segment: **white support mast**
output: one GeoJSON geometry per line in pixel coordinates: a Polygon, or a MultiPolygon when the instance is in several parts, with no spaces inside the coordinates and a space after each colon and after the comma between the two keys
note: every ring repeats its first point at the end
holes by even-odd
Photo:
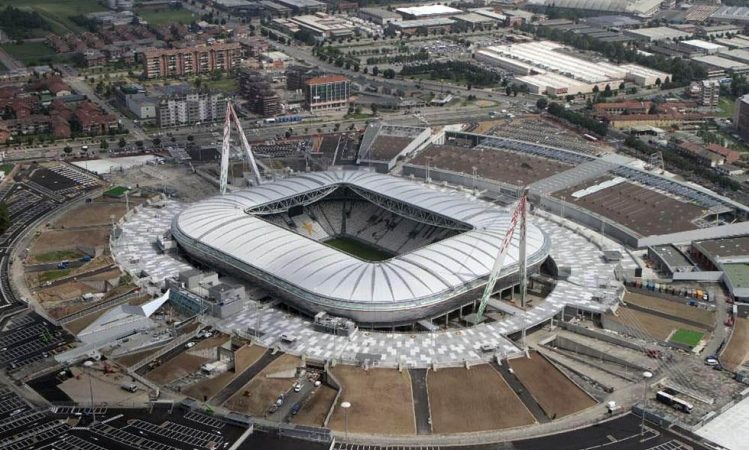
{"type": "Polygon", "coordinates": [[[252,170],[255,183],[259,185],[262,181],[251,147],[242,128],[241,123],[233,107],[231,100],[228,100],[227,106],[221,154],[220,187],[221,194],[225,194],[227,188],[229,163],[231,148],[231,142],[230,137],[231,135],[232,121],[239,132],[241,143],[248,161],[252,170]]]}
{"type": "Polygon", "coordinates": [[[527,197],[527,191],[523,191],[522,195],[516,204],[511,217],[510,225],[504,237],[500,247],[491,272],[483,293],[479,307],[476,316],[476,323],[479,323],[483,318],[487,303],[490,298],[494,288],[496,281],[499,276],[507,253],[510,247],[511,240],[519,223],[521,227],[519,250],[519,263],[520,267],[519,271],[521,290],[521,296],[522,306],[525,307],[526,271],[526,253],[525,248],[527,197]]]}

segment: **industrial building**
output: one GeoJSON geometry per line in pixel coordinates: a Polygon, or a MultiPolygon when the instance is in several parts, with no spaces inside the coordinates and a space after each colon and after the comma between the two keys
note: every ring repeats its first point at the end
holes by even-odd
{"type": "Polygon", "coordinates": [[[527,4],[542,6],[552,6],[558,8],[578,9],[582,10],[608,12],[612,13],[633,15],[639,17],[651,17],[659,11],[661,6],[662,0],[530,0],[527,4]]]}
{"type": "Polygon", "coordinates": [[[238,66],[241,56],[241,44],[235,43],[219,43],[174,49],[159,49],[153,48],[143,51],[141,55],[144,65],[144,75],[148,79],[216,72],[217,71],[226,72],[238,66]]]}
{"type": "Polygon", "coordinates": [[[276,19],[275,23],[279,21],[291,22],[299,29],[304,29],[310,31],[320,40],[353,36],[360,27],[343,16],[335,16],[320,12],[314,14],[298,16],[287,19],[276,19]]]}
{"type": "Polygon", "coordinates": [[[350,80],[342,75],[328,75],[310,79],[304,82],[306,106],[310,111],[314,111],[328,109],[335,109],[344,108],[348,106],[350,94],[350,80]]]}
{"type": "Polygon", "coordinates": [[[314,0],[274,0],[275,2],[280,4],[292,10],[293,13],[298,14],[306,14],[318,12],[322,11],[323,13],[327,8],[327,4],[314,0]]]}
{"type": "Polygon", "coordinates": [[[653,27],[649,28],[633,29],[624,30],[624,34],[631,36],[641,41],[646,42],[673,41],[690,38],[694,34],[689,32],[669,27],[653,27]]]}
{"type": "Polygon", "coordinates": [[[728,50],[725,46],[702,40],[693,39],[679,42],[679,46],[684,47],[688,51],[694,51],[705,54],[715,54],[723,51],[728,50]]]}
{"type": "Polygon", "coordinates": [[[606,62],[592,62],[559,51],[564,45],[549,41],[538,41],[519,44],[489,47],[478,50],[473,57],[487,64],[495,65],[519,75],[517,80],[527,85],[530,92],[539,94],[570,95],[590,93],[596,87],[603,91],[607,85],[614,90],[624,81],[629,80],[643,86],[655,85],[658,79],[663,83],[671,78],[669,74],[630,64],[619,66],[606,62]]]}
{"type": "Polygon", "coordinates": [[[402,20],[402,16],[394,12],[381,8],[360,8],[357,13],[360,18],[377,24],[383,26],[389,23],[402,20]]]}
{"type": "Polygon", "coordinates": [[[408,7],[397,8],[396,12],[408,20],[414,20],[434,18],[445,18],[464,13],[461,10],[444,5],[434,4],[436,5],[427,5],[408,7]]]}
{"type": "Polygon", "coordinates": [[[749,7],[745,6],[721,6],[709,17],[712,19],[717,21],[743,23],[749,22],[749,7]]]}
{"type": "Polygon", "coordinates": [[[749,65],[716,55],[707,55],[691,58],[692,60],[700,63],[708,68],[708,78],[717,78],[721,77],[725,74],[743,74],[749,72],[749,65]]]}
{"type": "Polygon", "coordinates": [[[449,31],[456,22],[455,20],[447,18],[430,18],[428,19],[411,20],[392,22],[388,24],[387,32],[390,34],[399,35],[399,34],[410,35],[416,34],[420,32],[430,33],[442,30],[449,31]]]}

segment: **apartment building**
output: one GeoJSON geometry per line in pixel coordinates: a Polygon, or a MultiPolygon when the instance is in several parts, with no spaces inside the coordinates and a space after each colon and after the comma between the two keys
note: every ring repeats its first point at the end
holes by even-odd
{"type": "Polygon", "coordinates": [[[227,100],[222,93],[211,93],[207,91],[191,90],[184,90],[163,97],[159,100],[157,115],[159,126],[164,127],[191,125],[198,123],[221,121],[225,119],[227,100]]]}
{"type": "Polygon", "coordinates": [[[148,79],[156,78],[180,76],[205,73],[210,73],[216,71],[226,72],[239,65],[241,54],[241,43],[235,42],[233,43],[218,43],[207,45],[200,45],[186,48],[172,49],[147,49],[142,54],[142,59],[144,66],[144,74],[148,79]]]}

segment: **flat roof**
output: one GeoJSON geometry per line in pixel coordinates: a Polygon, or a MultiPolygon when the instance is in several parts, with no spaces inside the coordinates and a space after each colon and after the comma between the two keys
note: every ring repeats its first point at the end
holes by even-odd
{"type": "Polygon", "coordinates": [[[396,11],[403,14],[415,16],[420,16],[424,17],[432,15],[440,15],[459,14],[464,11],[444,5],[434,4],[436,5],[426,5],[410,7],[397,8],[396,11]]]}
{"type": "Polygon", "coordinates": [[[398,28],[413,28],[435,26],[441,26],[454,24],[455,20],[447,18],[430,18],[426,19],[422,19],[394,22],[390,23],[391,26],[398,28]]]}
{"type": "Polygon", "coordinates": [[[308,80],[304,83],[308,85],[323,84],[337,82],[349,81],[348,78],[342,75],[324,75],[326,76],[316,77],[308,80]]]}
{"type": "Polygon", "coordinates": [[[312,7],[318,8],[322,7],[326,7],[326,4],[315,0],[274,0],[275,2],[290,6],[299,8],[312,7]]]}
{"type": "Polygon", "coordinates": [[[643,28],[630,30],[626,30],[625,33],[648,38],[651,40],[660,40],[673,39],[683,37],[691,36],[694,34],[669,27],[652,27],[650,28],[643,28]]]}
{"type": "Polygon", "coordinates": [[[714,50],[716,51],[727,48],[725,46],[702,40],[696,39],[690,40],[685,40],[681,43],[688,45],[699,48],[707,50],[714,50]]]}
{"type": "Polygon", "coordinates": [[[694,246],[698,248],[704,253],[715,259],[749,255],[749,236],[742,236],[742,237],[708,240],[698,241],[694,243],[694,246]]]}
{"type": "Polygon", "coordinates": [[[654,252],[660,256],[660,257],[671,270],[677,270],[684,267],[693,267],[693,265],[679,249],[672,245],[663,245],[661,246],[657,246],[651,247],[654,252]]]}
{"type": "Polygon", "coordinates": [[[452,16],[452,18],[461,21],[472,23],[481,23],[492,22],[499,19],[476,13],[471,12],[471,13],[460,14],[458,15],[452,16]]]}
{"type": "Polygon", "coordinates": [[[734,291],[738,289],[745,289],[749,288],[749,264],[745,263],[732,263],[728,264],[722,264],[724,274],[728,279],[734,291]]]}
{"type": "Polygon", "coordinates": [[[742,63],[749,63],[749,51],[742,49],[737,48],[730,50],[720,52],[720,56],[723,56],[728,58],[733,59],[742,63]]]}
{"type": "Polygon", "coordinates": [[[359,11],[364,13],[385,19],[400,19],[401,17],[400,15],[392,11],[387,10],[382,8],[360,8],[359,11]]]}
{"type": "Polygon", "coordinates": [[[691,58],[692,60],[706,64],[723,69],[749,69],[749,65],[742,63],[729,59],[718,56],[712,55],[707,55],[691,58]]]}

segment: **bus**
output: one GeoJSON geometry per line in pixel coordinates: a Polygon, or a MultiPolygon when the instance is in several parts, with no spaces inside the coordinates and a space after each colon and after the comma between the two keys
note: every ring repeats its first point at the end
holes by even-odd
{"type": "Polygon", "coordinates": [[[692,412],[693,406],[691,403],[687,402],[676,397],[675,396],[664,391],[658,391],[656,394],[656,399],[662,403],[670,406],[675,409],[683,412],[688,414],[692,412]]]}

